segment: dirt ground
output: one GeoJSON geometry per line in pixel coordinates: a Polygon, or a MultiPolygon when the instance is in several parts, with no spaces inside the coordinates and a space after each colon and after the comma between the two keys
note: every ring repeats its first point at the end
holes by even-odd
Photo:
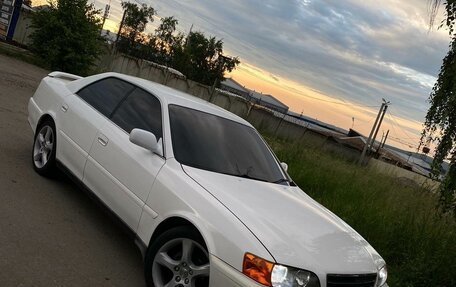
{"type": "Polygon", "coordinates": [[[27,103],[42,78],[46,75],[47,71],[0,54],[0,287],[19,286],[144,286],[142,258],[139,251],[132,240],[106,212],[101,210],[90,198],[65,177],[53,180],[45,179],[34,172],[31,162],[32,132],[27,121],[27,103]]]}

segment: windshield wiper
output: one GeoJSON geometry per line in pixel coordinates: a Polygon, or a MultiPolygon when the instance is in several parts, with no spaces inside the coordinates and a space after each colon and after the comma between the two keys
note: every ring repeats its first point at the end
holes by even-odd
{"type": "Polygon", "coordinates": [[[233,176],[235,176],[248,179],[256,180],[266,182],[270,182],[264,179],[253,177],[249,175],[246,173],[244,174],[237,174],[233,176]]]}
{"type": "Polygon", "coordinates": [[[284,178],[280,179],[272,183],[278,184],[287,183],[291,186],[297,186],[294,181],[290,180],[292,179],[290,179],[284,178]]]}

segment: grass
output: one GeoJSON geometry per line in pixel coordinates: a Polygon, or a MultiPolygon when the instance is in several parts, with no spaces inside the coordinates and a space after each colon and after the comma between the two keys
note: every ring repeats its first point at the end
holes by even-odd
{"type": "Polygon", "coordinates": [[[30,52],[27,50],[11,47],[10,45],[0,42],[0,54],[8,56],[36,66],[43,68],[49,68],[44,62],[44,61],[38,58],[30,52]]]}
{"type": "Polygon", "coordinates": [[[398,179],[380,174],[372,170],[360,167],[337,156],[325,153],[320,150],[300,144],[269,140],[270,144],[281,160],[288,163],[290,176],[309,195],[335,213],[359,232],[382,256],[388,264],[389,276],[389,286],[409,287],[408,286],[456,287],[456,221],[453,217],[443,216],[436,207],[438,200],[437,196],[424,189],[403,185],[398,179]]]}
{"type": "MultiPolygon", "coordinates": [[[[388,264],[389,276],[388,282],[391,287],[430,287],[456,287],[456,220],[452,217],[445,217],[436,209],[438,198],[428,190],[403,185],[399,180],[356,165],[341,158],[303,144],[267,139],[280,159],[288,163],[290,175],[302,189],[316,200],[331,210],[357,230],[384,258],[388,264]]],[[[44,64],[29,53],[24,53],[8,49],[0,45],[0,53],[43,67],[44,64]]]]}

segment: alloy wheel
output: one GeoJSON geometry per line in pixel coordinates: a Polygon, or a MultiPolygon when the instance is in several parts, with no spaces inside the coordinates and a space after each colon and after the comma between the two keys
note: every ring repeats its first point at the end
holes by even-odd
{"type": "Polygon", "coordinates": [[[46,165],[50,158],[53,150],[54,144],[54,133],[52,127],[45,125],[41,129],[37,135],[35,141],[33,151],[33,159],[34,163],[37,168],[42,168],[46,165]]]}
{"type": "Polygon", "coordinates": [[[209,286],[209,274],[210,268],[208,252],[197,242],[191,239],[185,238],[178,238],[170,241],[165,244],[159,249],[154,258],[152,266],[152,272],[153,282],[156,287],[205,287],[209,286]]]}

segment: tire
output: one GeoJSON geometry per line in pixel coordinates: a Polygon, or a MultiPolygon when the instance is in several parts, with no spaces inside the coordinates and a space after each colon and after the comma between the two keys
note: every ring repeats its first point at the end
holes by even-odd
{"type": "Polygon", "coordinates": [[[36,131],[32,148],[32,163],[35,171],[39,174],[46,177],[52,177],[55,175],[56,165],[56,131],[54,122],[50,119],[46,119],[39,125],[36,131]]]}
{"type": "Polygon", "coordinates": [[[209,283],[210,263],[207,248],[201,235],[193,228],[189,226],[184,226],[171,229],[161,234],[152,242],[147,251],[145,261],[145,274],[147,286],[152,287],[176,286],[181,287],[208,287],[209,283]]]}

